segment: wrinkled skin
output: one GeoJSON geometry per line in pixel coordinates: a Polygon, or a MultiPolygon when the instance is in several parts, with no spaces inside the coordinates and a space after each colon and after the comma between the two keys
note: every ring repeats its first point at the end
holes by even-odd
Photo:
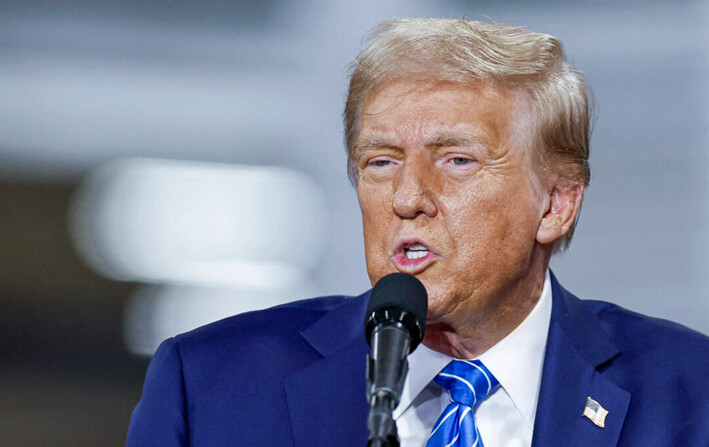
{"type": "Polygon", "coordinates": [[[504,90],[485,84],[427,81],[410,78],[384,83],[366,99],[362,113],[360,132],[352,154],[358,169],[357,193],[362,214],[368,274],[373,285],[386,274],[401,271],[415,275],[425,286],[429,295],[428,323],[424,345],[451,356],[473,358],[487,350],[515,328],[533,308],[540,296],[553,242],[567,232],[580,206],[583,188],[563,186],[555,177],[539,179],[532,168],[527,142],[531,140],[526,118],[529,105],[526,93],[504,90]],[[419,243],[430,250],[423,259],[407,260],[403,248],[419,243]]]}

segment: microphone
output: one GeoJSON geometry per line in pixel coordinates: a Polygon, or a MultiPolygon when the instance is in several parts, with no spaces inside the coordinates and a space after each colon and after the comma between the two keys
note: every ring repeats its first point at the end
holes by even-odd
{"type": "Polygon", "coordinates": [[[407,357],[420,343],[424,336],[428,302],[427,293],[422,283],[412,275],[401,273],[394,273],[381,278],[374,287],[366,312],[364,326],[366,338],[371,348],[371,353],[367,358],[367,399],[370,405],[368,420],[369,438],[368,447],[399,447],[399,440],[392,412],[399,403],[408,367],[407,357]]]}

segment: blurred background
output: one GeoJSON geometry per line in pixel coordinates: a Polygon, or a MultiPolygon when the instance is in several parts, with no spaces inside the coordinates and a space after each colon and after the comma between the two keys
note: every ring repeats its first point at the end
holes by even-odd
{"type": "Polygon", "coordinates": [[[126,0],[62,1],[0,1],[0,446],[121,446],[152,352],[162,338],[233,313],[320,294],[359,294],[368,288],[356,197],[347,180],[341,121],[349,64],[360,49],[364,33],[380,20],[395,16],[461,17],[511,23],[558,36],[594,88],[599,114],[592,145],[592,179],[571,251],[553,259],[553,268],[564,285],[582,297],[608,300],[654,316],[675,320],[709,334],[709,3],[705,1],[586,1],[364,1],[354,2],[261,0],[144,1],[126,0]]]}

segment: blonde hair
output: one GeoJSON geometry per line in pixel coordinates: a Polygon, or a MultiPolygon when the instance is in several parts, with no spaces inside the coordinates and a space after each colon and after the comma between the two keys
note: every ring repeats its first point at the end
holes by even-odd
{"type": "MultiPolygon", "coordinates": [[[[532,103],[530,117],[534,130],[530,144],[533,166],[538,175],[555,174],[573,184],[588,185],[590,180],[589,145],[592,119],[591,90],[578,70],[567,61],[562,44],[552,36],[509,25],[455,19],[397,18],[382,22],[372,30],[366,46],[352,65],[348,96],[344,114],[345,136],[348,153],[348,173],[354,185],[357,181],[357,169],[351,153],[359,136],[360,117],[365,99],[383,82],[403,77],[416,76],[433,81],[490,82],[502,88],[523,90],[529,94],[532,103]]],[[[555,246],[555,251],[567,248],[573,233],[575,224],[555,246]]]]}

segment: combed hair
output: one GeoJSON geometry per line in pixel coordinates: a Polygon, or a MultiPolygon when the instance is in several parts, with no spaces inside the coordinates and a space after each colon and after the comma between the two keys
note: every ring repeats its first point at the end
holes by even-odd
{"type": "MultiPolygon", "coordinates": [[[[533,32],[521,27],[459,19],[397,18],[385,21],[376,26],[368,37],[366,46],[352,65],[348,96],[344,114],[345,137],[348,154],[348,172],[353,185],[357,184],[357,167],[352,155],[354,146],[359,136],[361,114],[365,100],[383,82],[414,76],[431,81],[488,82],[501,88],[525,90],[531,99],[531,121],[534,129],[530,145],[532,165],[538,176],[556,175],[573,185],[582,183],[585,188],[590,182],[589,145],[592,119],[591,90],[578,70],[568,62],[561,42],[552,36],[533,32]]],[[[555,252],[567,248],[574,231],[575,222],[568,233],[555,244],[555,252]]]]}

